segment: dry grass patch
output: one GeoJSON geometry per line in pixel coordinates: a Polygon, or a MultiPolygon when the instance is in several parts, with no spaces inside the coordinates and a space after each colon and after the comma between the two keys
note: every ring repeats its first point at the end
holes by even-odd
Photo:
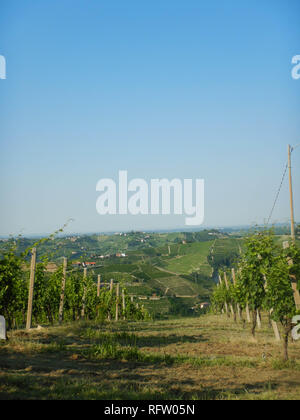
{"type": "Polygon", "coordinates": [[[272,331],[268,329],[267,320],[263,319],[263,329],[258,332],[255,343],[251,340],[248,324],[244,330],[241,323],[235,324],[225,316],[214,316],[209,315],[199,318],[144,323],[140,322],[98,324],[94,322],[81,322],[62,326],[48,327],[28,333],[24,331],[9,332],[9,341],[0,343],[0,399],[300,399],[300,342],[290,344],[291,361],[286,365],[281,362],[281,346],[274,341],[272,331]]]}

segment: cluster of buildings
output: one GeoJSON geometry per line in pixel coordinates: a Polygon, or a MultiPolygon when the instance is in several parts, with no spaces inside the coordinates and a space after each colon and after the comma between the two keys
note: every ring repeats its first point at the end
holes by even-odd
{"type": "Polygon", "coordinates": [[[110,254],[96,256],[98,257],[95,257],[101,259],[110,258],[114,256],[119,258],[128,256],[124,253],[117,253],[112,255],[110,254]]]}
{"type": "Polygon", "coordinates": [[[96,262],[80,262],[76,261],[78,262],[74,262],[72,265],[76,267],[80,267],[83,266],[81,267],[95,266],[96,264],[96,262]]]}
{"type": "Polygon", "coordinates": [[[156,295],[156,293],[153,293],[153,295],[149,297],[147,296],[139,296],[138,299],[141,300],[149,300],[147,299],[154,301],[152,300],[156,301],[154,300],[160,300],[161,298],[161,297],[156,295]]]}
{"type": "MultiPolygon", "coordinates": [[[[97,263],[93,261],[91,262],[84,261],[84,262],[77,261],[72,264],[75,267],[81,267],[95,266],[96,264],[97,263]]],[[[125,253],[117,253],[113,255],[108,254],[108,255],[93,256],[96,258],[102,259],[109,258],[113,256],[120,258],[123,258],[127,256],[125,253]]]]}

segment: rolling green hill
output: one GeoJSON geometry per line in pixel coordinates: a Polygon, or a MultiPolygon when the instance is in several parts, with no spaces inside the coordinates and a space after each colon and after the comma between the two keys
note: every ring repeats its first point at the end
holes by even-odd
{"type": "MultiPolygon", "coordinates": [[[[183,310],[188,311],[199,302],[208,301],[214,282],[214,268],[209,258],[216,255],[220,262],[226,262],[233,260],[239,247],[240,240],[224,236],[206,235],[204,241],[198,241],[190,237],[191,242],[187,242],[184,234],[163,235],[165,241],[172,240],[177,242],[160,244],[162,235],[158,234],[158,242],[160,246],[131,249],[126,252],[126,257],[111,256],[98,262],[95,268],[90,268],[89,273],[96,279],[96,275],[101,274],[102,282],[109,283],[111,279],[122,284],[135,299],[142,299],[144,306],[157,316],[167,314],[174,303],[171,299],[176,299],[180,302],[183,310]]],[[[120,238],[116,237],[117,243],[120,238]]]]}
{"type": "MultiPolygon", "coordinates": [[[[142,297],[144,306],[149,309],[151,313],[159,316],[169,313],[171,309],[182,307],[183,312],[187,313],[196,304],[204,301],[208,301],[214,284],[217,278],[216,274],[218,269],[224,266],[232,266],[242,249],[242,238],[213,230],[206,230],[199,232],[177,232],[157,233],[135,232],[121,233],[109,235],[92,235],[61,237],[45,242],[38,246],[38,259],[45,255],[58,266],[62,261],[62,256],[67,256],[69,263],[69,271],[83,271],[82,262],[93,262],[94,266],[88,266],[88,274],[96,281],[99,273],[103,283],[109,283],[111,279],[122,284],[134,298],[138,300],[142,297]],[[74,263],[81,263],[80,267],[74,263]]],[[[21,238],[18,243],[19,252],[34,243],[34,239],[27,239],[21,238]]],[[[8,241],[0,243],[0,249],[8,244],[8,241]]]]}

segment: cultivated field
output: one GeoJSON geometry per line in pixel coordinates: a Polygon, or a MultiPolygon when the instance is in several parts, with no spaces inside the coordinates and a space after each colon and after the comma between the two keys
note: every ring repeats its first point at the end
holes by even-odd
{"type": "Polygon", "coordinates": [[[165,321],[147,322],[113,322],[100,325],[93,322],[79,322],[58,327],[46,327],[28,332],[21,330],[9,333],[9,341],[0,343],[0,399],[300,399],[300,342],[290,343],[290,361],[285,364],[281,361],[281,345],[274,342],[272,330],[268,328],[266,319],[263,319],[263,328],[257,332],[256,342],[251,338],[249,325],[244,330],[241,323],[236,324],[225,316],[205,315],[198,318],[185,318],[165,321]]]}

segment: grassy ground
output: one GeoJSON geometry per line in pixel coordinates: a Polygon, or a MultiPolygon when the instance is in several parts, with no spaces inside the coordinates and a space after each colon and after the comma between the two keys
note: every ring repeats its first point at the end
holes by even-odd
{"type": "Polygon", "coordinates": [[[9,333],[9,341],[0,343],[0,399],[300,399],[300,342],[290,344],[290,363],[284,364],[281,360],[281,345],[274,342],[272,331],[267,326],[266,319],[255,341],[250,338],[249,325],[244,330],[241,324],[235,324],[225,316],[206,315],[199,318],[192,318],[144,323],[140,322],[127,323],[123,322],[101,325],[90,322],[80,322],[59,327],[47,327],[29,332],[19,330],[9,333]]]}

